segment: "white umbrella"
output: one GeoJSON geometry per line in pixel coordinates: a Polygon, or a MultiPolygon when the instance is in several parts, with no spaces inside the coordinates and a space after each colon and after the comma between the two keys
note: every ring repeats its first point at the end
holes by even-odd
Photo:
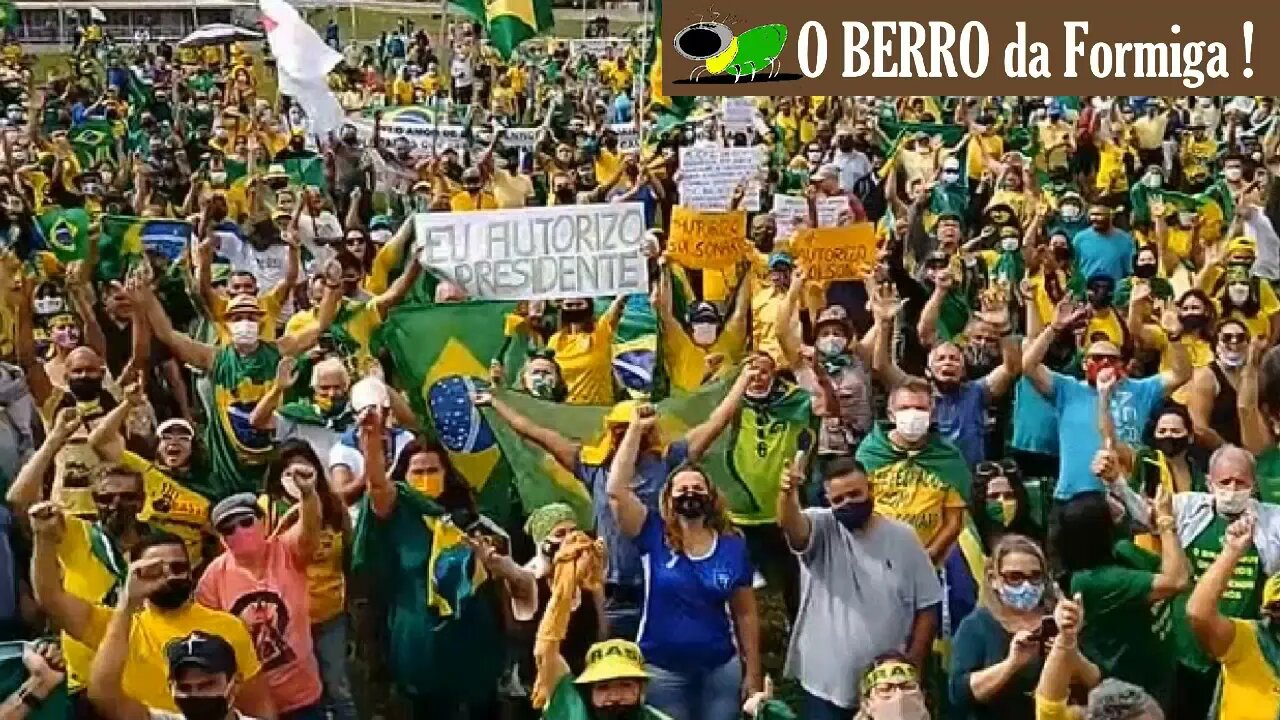
{"type": "Polygon", "coordinates": [[[187,36],[177,44],[181,47],[200,47],[216,45],[226,45],[241,41],[255,41],[263,39],[263,34],[249,29],[230,24],[220,23],[215,23],[202,26],[187,36]]]}

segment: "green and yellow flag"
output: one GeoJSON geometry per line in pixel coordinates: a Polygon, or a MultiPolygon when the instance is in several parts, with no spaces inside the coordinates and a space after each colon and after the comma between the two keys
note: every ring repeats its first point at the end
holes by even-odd
{"type": "Polygon", "coordinates": [[[514,49],[526,40],[554,29],[554,17],[550,0],[450,0],[450,4],[484,25],[494,47],[504,60],[509,60],[514,49]]]}
{"type": "Polygon", "coordinates": [[[13,0],[0,0],[0,27],[7,29],[15,29],[18,25],[18,12],[13,0]]]}
{"type": "Polygon", "coordinates": [[[37,218],[36,227],[43,245],[42,249],[52,253],[59,263],[65,264],[73,261],[86,259],[88,255],[90,218],[85,210],[78,208],[63,209],[57,206],[48,206],[37,218]]]}
{"type": "Polygon", "coordinates": [[[114,133],[111,123],[104,119],[92,119],[86,121],[72,130],[68,136],[82,169],[87,170],[102,162],[114,163],[114,133]]]}

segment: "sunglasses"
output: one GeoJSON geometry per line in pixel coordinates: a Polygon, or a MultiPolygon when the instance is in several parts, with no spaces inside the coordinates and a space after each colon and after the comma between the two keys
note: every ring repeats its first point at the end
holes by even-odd
{"type": "Polygon", "coordinates": [[[256,518],[251,515],[246,515],[221,524],[217,528],[219,534],[225,536],[233,534],[238,529],[247,529],[253,526],[256,522],[256,518]]]}
{"type": "Polygon", "coordinates": [[[1029,573],[1014,571],[999,572],[999,576],[1004,583],[1012,585],[1028,582],[1038,584],[1042,582],[1044,577],[1043,573],[1038,571],[1029,573]]]}
{"type": "Polygon", "coordinates": [[[1245,333],[1222,333],[1218,336],[1221,342],[1230,344],[1243,343],[1248,339],[1248,335],[1245,333]]]}
{"type": "Polygon", "coordinates": [[[883,682],[875,684],[872,691],[876,696],[888,696],[895,692],[908,693],[916,692],[920,690],[920,686],[917,681],[911,680],[910,681],[894,682],[883,682]]]}
{"type": "Polygon", "coordinates": [[[132,502],[141,502],[144,496],[140,493],[132,492],[108,493],[94,492],[91,497],[96,505],[110,506],[119,503],[124,504],[132,502]]]}

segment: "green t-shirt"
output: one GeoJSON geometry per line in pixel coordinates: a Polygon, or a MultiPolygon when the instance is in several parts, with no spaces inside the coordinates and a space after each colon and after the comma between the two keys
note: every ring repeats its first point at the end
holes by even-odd
{"type": "MultiPolygon", "coordinates": [[[[1237,564],[1228,586],[1219,602],[1219,611],[1225,617],[1246,620],[1257,619],[1260,611],[1262,591],[1266,579],[1257,550],[1252,546],[1237,564]]],[[[1192,542],[1186,552],[1194,581],[1198,583],[1222,551],[1222,539],[1229,522],[1216,513],[1212,521],[1192,542]]],[[[1184,593],[1174,601],[1175,623],[1174,627],[1179,659],[1186,667],[1205,672],[1217,665],[1201,648],[1191,632],[1185,616],[1185,607],[1189,593],[1184,593]]]]}
{"type": "Polygon", "coordinates": [[[1280,446],[1273,446],[1257,456],[1256,473],[1260,501],[1266,503],[1280,503],[1280,446]]]}
{"type": "Polygon", "coordinates": [[[274,343],[263,342],[251,353],[242,356],[231,344],[218,347],[209,375],[213,389],[211,416],[205,430],[205,446],[209,456],[212,488],[218,498],[240,492],[259,492],[266,466],[274,446],[272,433],[254,428],[248,420],[253,409],[273,384],[281,354],[274,343]]]}
{"type": "Polygon", "coordinates": [[[1140,686],[1160,702],[1168,697],[1176,660],[1167,641],[1172,615],[1170,602],[1151,604],[1148,600],[1160,562],[1158,557],[1125,540],[1116,544],[1113,553],[1113,563],[1074,573],[1071,580],[1071,592],[1080,594],[1090,616],[1082,634],[1081,645],[1086,657],[1098,664],[1105,677],[1114,677],[1140,686]]]}
{"type": "MultiPolygon", "coordinates": [[[[592,720],[592,715],[588,706],[575,684],[572,676],[566,674],[557,683],[543,713],[543,719],[548,720],[592,720]]],[[[668,716],[645,704],[641,709],[640,716],[641,720],[671,720],[668,716]]]]}

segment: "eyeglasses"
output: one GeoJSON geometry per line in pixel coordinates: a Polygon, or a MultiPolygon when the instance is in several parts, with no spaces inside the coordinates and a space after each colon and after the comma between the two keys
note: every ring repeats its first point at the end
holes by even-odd
{"type": "Polygon", "coordinates": [[[1231,344],[1244,343],[1248,338],[1248,333],[1230,333],[1224,332],[1219,335],[1220,342],[1231,344]]]}
{"type": "Polygon", "coordinates": [[[226,522],[221,524],[216,528],[219,534],[224,536],[233,534],[238,529],[247,529],[253,526],[257,519],[249,514],[226,522]]]}
{"type": "Polygon", "coordinates": [[[133,502],[141,502],[143,498],[142,493],[132,492],[109,493],[101,492],[94,492],[91,497],[96,505],[112,506],[118,502],[122,504],[133,502]]]}
{"type": "Polygon", "coordinates": [[[919,681],[911,680],[895,682],[888,681],[876,683],[872,689],[872,693],[878,696],[883,697],[891,695],[896,692],[903,693],[911,693],[920,691],[919,681]]]}

